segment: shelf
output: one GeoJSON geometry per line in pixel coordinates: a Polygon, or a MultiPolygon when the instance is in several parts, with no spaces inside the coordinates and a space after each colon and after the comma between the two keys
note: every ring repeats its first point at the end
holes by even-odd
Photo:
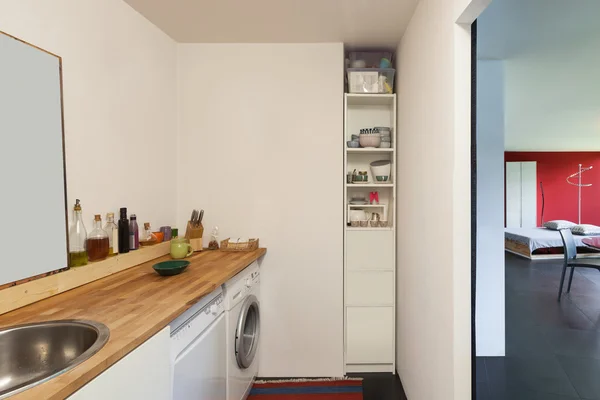
{"type": "Polygon", "coordinates": [[[395,272],[395,268],[351,268],[353,269],[348,269],[347,272],[356,272],[360,273],[369,272],[395,272]]]}
{"type": "Polygon", "coordinates": [[[395,150],[392,148],[347,148],[347,152],[350,153],[391,153],[395,150]]]}
{"type": "Polygon", "coordinates": [[[352,208],[352,207],[369,208],[384,208],[388,206],[384,204],[383,205],[381,204],[374,205],[376,204],[355,205],[353,204],[348,204],[348,206],[352,208]]]}
{"type": "Polygon", "coordinates": [[[358,184],[348,184],[347,182],[346,187],[349,188],[358,188],[356,189],[365,188],[391,188],[395,186],[393,183],[378,183],[358,184]]]}
{"type": "Polygon", "coordinates": [[[345,228],[349,231],[392,231],[393,229],[393,227],[380,228],[366,227],[347,227],[345,228]]]}
{"type": "Polygon", "coordinates": [[[347,103],[349,106],[354,105],[387,105],[392,106],[395,98],[395,94],[364,94],[346,93],[347,103]]]}

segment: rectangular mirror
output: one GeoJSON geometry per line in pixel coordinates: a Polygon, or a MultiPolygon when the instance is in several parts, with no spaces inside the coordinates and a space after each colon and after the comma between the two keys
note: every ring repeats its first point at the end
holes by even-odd
{"type": "Polygon", "coordinates": [[[66,267],[68,262],[64,146],[61,82],[61,61],[59,57],[4,33],[0,32],[0,170],[2,226],[0,230],[0,285],[39,275],[66,267]]]}

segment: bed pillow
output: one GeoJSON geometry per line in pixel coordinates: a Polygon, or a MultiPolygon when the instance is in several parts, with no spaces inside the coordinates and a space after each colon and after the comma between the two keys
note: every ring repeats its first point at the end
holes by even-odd
{"type": "Polygon", "coordinates": [[[600,235],[600,227],[598,226],[587,224],[581,224],[575,226],[571,228],[572,233],[576,235],[600,235]]]}
{"type": "Polygon", "coordinates": [[[574,227],[576,224],[572,222],[565,220],[552,220],[554,221],[549,221],[543,224],[544,227],[551,230],[569,229],[574,227]]]}

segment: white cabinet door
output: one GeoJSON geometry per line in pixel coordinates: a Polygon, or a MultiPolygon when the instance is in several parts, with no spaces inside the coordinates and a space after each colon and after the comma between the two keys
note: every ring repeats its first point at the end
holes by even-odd
{"type": "Polygon", "coordinates": [[[394,287],[395,283],[393,271],[348,271],[346,281],[346,305],[351,306],[393,306],[395,301],[394,294],[394,287]]]}
{"type": "Polygon", "coordinates": [[[346,358],[346,364],[385,364],[394,362],[394,307],[347,307],[346,358]]]}
{"type": "Polygon", "coordinates": [[[393,271],[395,268],[394,231],[347,231],[346,245],[347,271],[383,269],[393,271]]]}
{"type": "Polygon", "coordinates": [[[136,399],[153,400],[171,400],[170,329],[167,327],[134,350],[71,396],[69,400],[132,400],[136,399]]]}
{"type": "Polygon", "coordinates": [[[521,220],[521,227],[528,228],[537,227],[537,189],[538,185],[537,178],[537,162],[521,162],[521,211],[522,215],[521,220]]]}
{"type": "Polygon", "coordinates": [[[529,228],[537,226],[537,162],[506,162],[506,226],[510,228],[522,227],[529,228]]]}
{"type": "Polygon", "coordinates": [[[521,227],[521,162],[506,162],[506,227],[511,228],[516,228],[521,227]]]}
{"type": "Polygon", "coordinates": [[[175,357],[173,384],[173,400],[193,400],[197,399],[218,400],[226,398],[227,357],[226,348],[226,315],[222,313],[202,335],[198,337],[179,354],[175,357]],[[203,359],[208,362],[198,362],[203,359]]]}

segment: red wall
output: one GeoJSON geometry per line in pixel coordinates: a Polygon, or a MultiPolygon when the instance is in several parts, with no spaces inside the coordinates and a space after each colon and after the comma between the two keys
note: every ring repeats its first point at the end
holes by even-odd
{"type": "MultiPolygon", "coordinates": [[[[539,182],[543,183],[545,198],[544,221],[563,219],[577,223],[578,215],[578,188],[565,182],[568,176],[578,171],[578,165],[582,164],[584,168],[593,165],[593,169],[584,173],[582,183],[586,184],[590,183],[594,186],[582,188],[581,223],[600,225],[600,152],[505,152],[505,161],[536,161],[538,186],[537,191],[538,204],[537,208],[538,218],[538,226],[542,225],[541,220],[542,199],[539,182]]],[[[576,182],[577,178],[570,180],[576,182]]]]}

